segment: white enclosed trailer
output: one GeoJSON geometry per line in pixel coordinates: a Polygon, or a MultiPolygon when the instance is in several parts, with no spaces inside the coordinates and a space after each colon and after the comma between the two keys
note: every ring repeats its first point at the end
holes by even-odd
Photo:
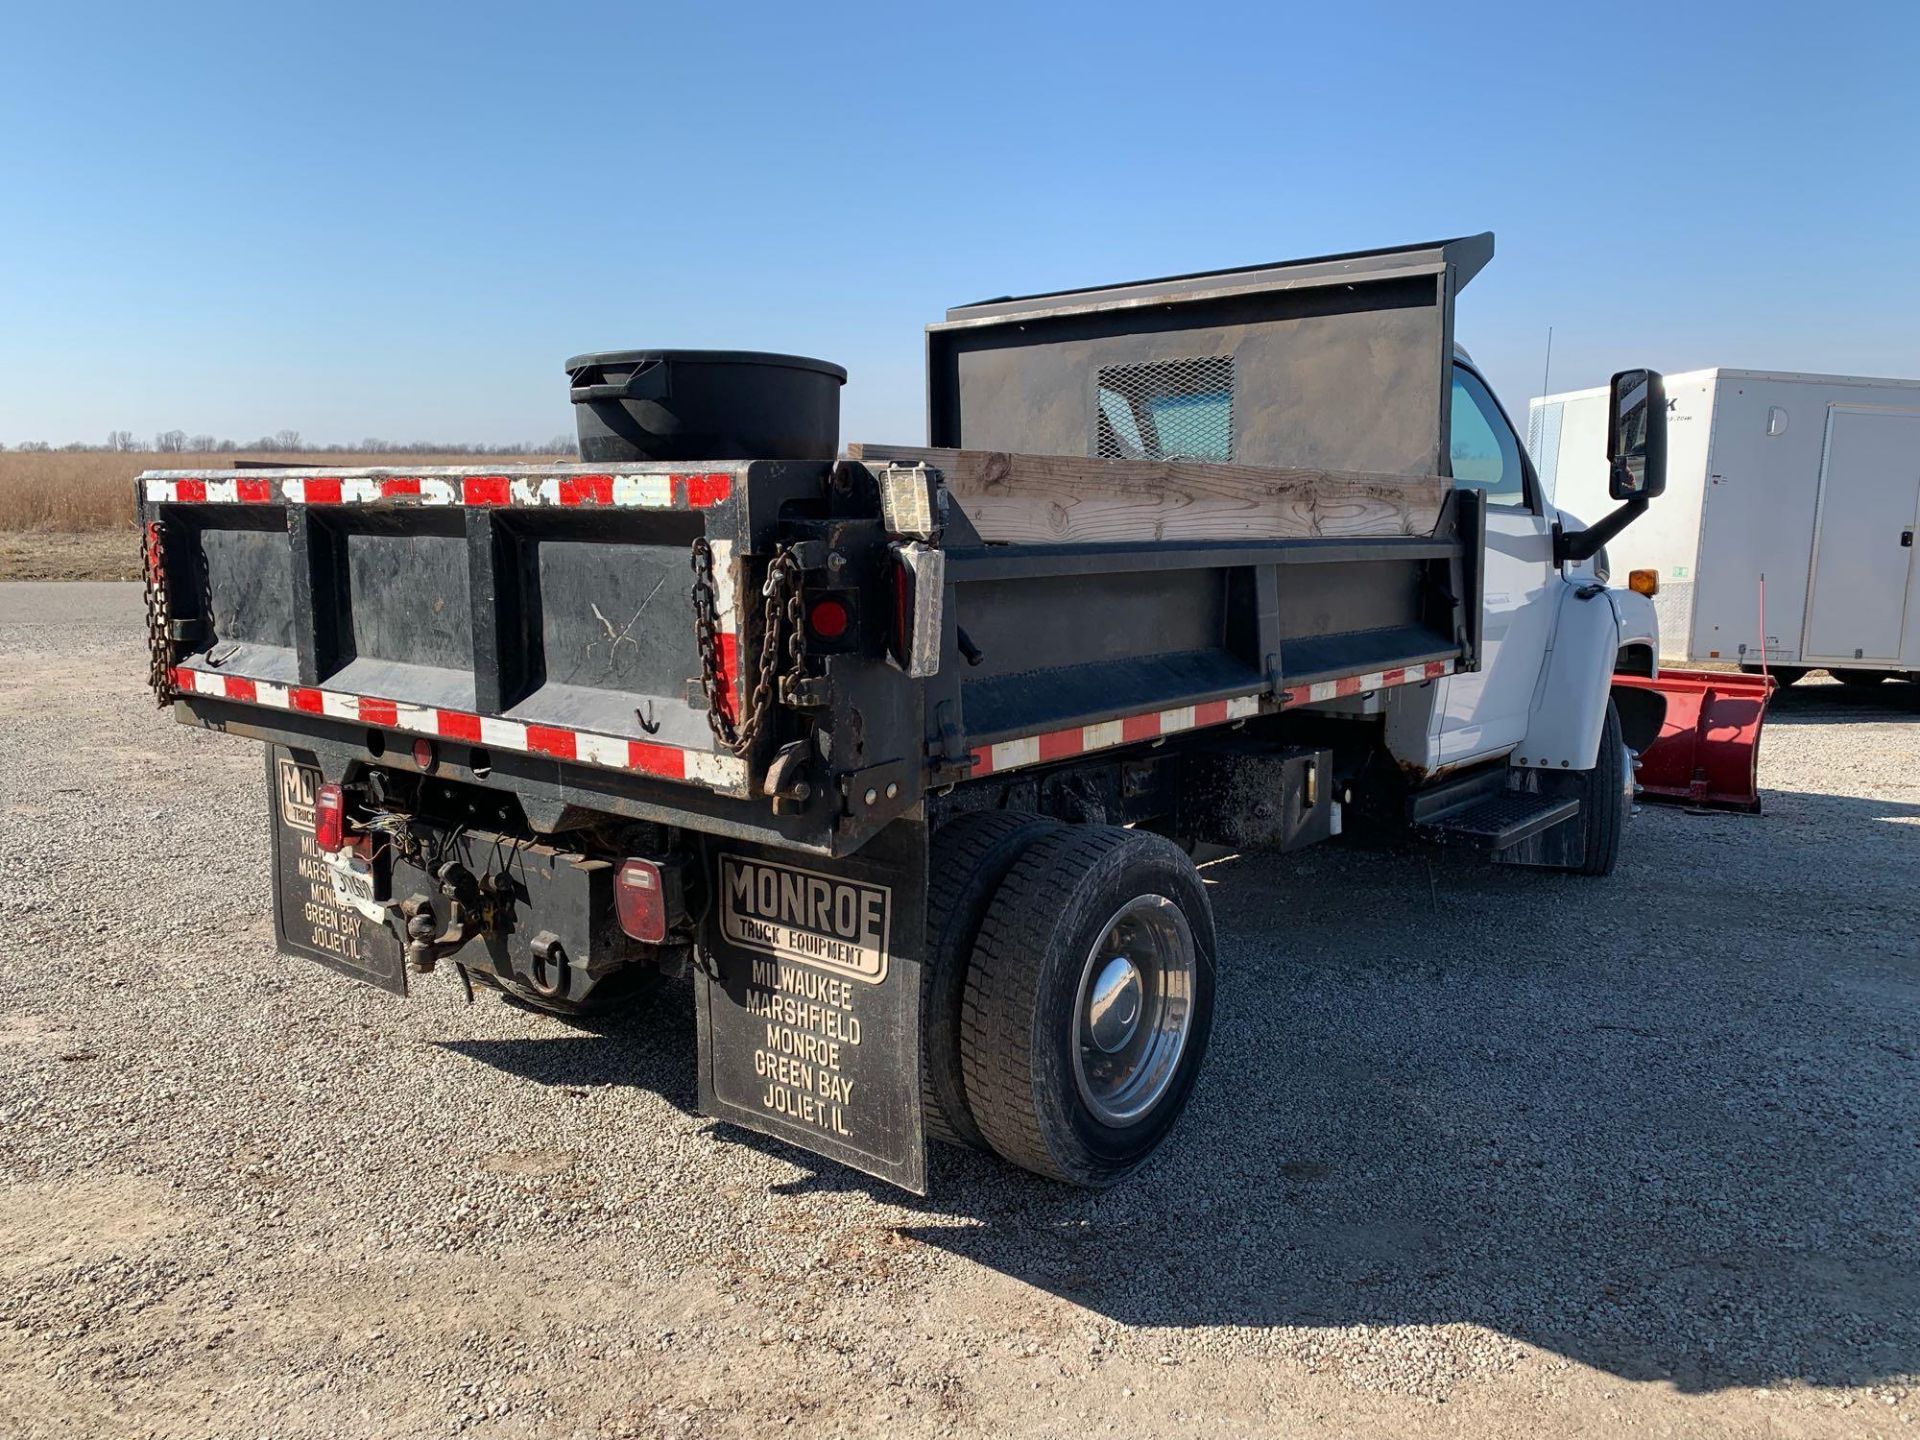
{"type": "MultiPolygon", "coordinates": [[[[1920,381],[1713,369],[1667,376],[1669,454],[1666,498],[1607,547],[1614,575],[1642,568],[1655,570],[1663,661],[1732,662],[1756,669],[1763,658],[1787,682],[1817,667],[1855,683],[1876,683],[1890,674],[1920,675],[1920,381]]],[[[1609,507],[1604,455],[1608,391],[1602,388],[1537,397],[1529,405],[1528,444],[1547,493],[1555,505],[1579,517],[1601,514],[1609,507]]]]}

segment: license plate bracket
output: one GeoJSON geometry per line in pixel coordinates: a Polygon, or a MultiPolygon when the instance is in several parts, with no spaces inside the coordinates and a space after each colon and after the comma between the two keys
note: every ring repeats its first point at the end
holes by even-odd
{"type": "Polygon", "coordinates": [[[320,852],[319,858],[326,869],[331,889],[337,901],[352,908],[377,923],[385,923],[387,906],[376,899],[376,882],[372,865],[366,856],[352,849],[335,852],[320,852]]]}

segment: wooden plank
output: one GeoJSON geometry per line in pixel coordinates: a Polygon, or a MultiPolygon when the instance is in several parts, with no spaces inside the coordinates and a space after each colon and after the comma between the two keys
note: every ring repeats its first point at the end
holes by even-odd
{"type": "Polygon", "coordinates": [[[1137,461],[868,444],[848,445],[849,457],[870,465],[923,463],[940,472],[944,484],[985,541],[1034,543],[1393,536],[1431,536],[1452,482],[1438,476],[1399,476],[1186,461],[1137,461]]]}

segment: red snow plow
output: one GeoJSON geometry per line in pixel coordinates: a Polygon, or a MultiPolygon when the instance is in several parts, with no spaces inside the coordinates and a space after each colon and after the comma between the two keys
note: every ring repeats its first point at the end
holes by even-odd
{"type": "Polygon", "coordinates": [[[1612,684],[1656,692],[1666,700],[1665,718],[1658,738],[1639,756],[1635,773],[1643,794],[1651,799],[1758,813],[1761,807],[1757,784],[1758,747],[1766,706],[1776,685],[1770,676],[1735,672],[1668,670],[1653,679],[1616,673],[1612,684]]]}

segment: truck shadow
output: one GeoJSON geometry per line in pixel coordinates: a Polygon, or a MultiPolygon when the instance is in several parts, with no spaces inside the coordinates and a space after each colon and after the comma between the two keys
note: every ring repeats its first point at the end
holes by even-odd
{"type": "Polygon", "coordinates": [[[936,1151],[932,1204],[905,1233],[1133,1326],[1315,1327],[1477,1324],[1621,1376],[1697,1391],[1766,1383],[1859,1384],[1920,1370],[1920,1154],[1912,1142],[1920,1116],[1920,987],[1909,885],[1920,868],[1920,805],[1772,794],[1770,805],[1863,836],[1850,859],[1803,867],[1799,892],[1776,893],[1792,862],[1761,863],[1748,817],[1642,816],[1633,859],[1611,883],[1552,876],[1338,851],[1210,866],[1223,937],[1221,1006],[1207,1075],[1173,1142],[1127,1184],[1100,1196],[1067,1191],[959,1151],[936,1151]]]}
{"type": "MultiPolygon", "coordinates": [[[[1294,857],[1234,857],[1205,867],[1222,934],[1220,1007],[1208,1070],[1174,1140],[1140,1173],[1104,1195],[1067,1190],[972,1153],[934,1146],[926,1201],[773,1140],[717,1125],[725,1137],[804,1169],[783,1194],[860,1193],[899,1215],[899,1232],[1131,1326],[1315,1328],[1473,1323],[1618,1375],[1694,1391],[1785,1382],[1860,1385],[1920,1371],[1920,977],[1911,886],[1920,869],[1920,804],[1768,790],[1766,817],[1645,809],[1620,873],[1606,882],[1486,867],[1477,861],[1323,847],[1294,857]]],[[[694,1111],[692,1008],[677,986],[642,1013],[526,1039],[442,1041],[444,1047],[542,1084],[638,1086],[694,1111]]]]}
{"type": "Polygon", "coordinates": [[[1811,677],[1790,688],[1776,691],[1767,708],[1766,725],[1875,722],[1903,724],[1920,723],[1920,684],[1902,681],[1889,681],[1873,687],[1852,687],[1820,677],[1811,677]]]}
{"type": "Polygon", "coordinates": [[[668,981],[655,995],[631,1009],[603,1016],[568,1018],[540,1015],[532,1021],[548,1033],[523,1037],[446,1039],[431,1041],[437,1048],[483,1063],[522,1080],[562,1089],[637,1088],[655,1094],[685,1114],[697,1113],[697,1083],[690,1059],[696,1048],[694,1015],[687,981],[668,981]]]}

